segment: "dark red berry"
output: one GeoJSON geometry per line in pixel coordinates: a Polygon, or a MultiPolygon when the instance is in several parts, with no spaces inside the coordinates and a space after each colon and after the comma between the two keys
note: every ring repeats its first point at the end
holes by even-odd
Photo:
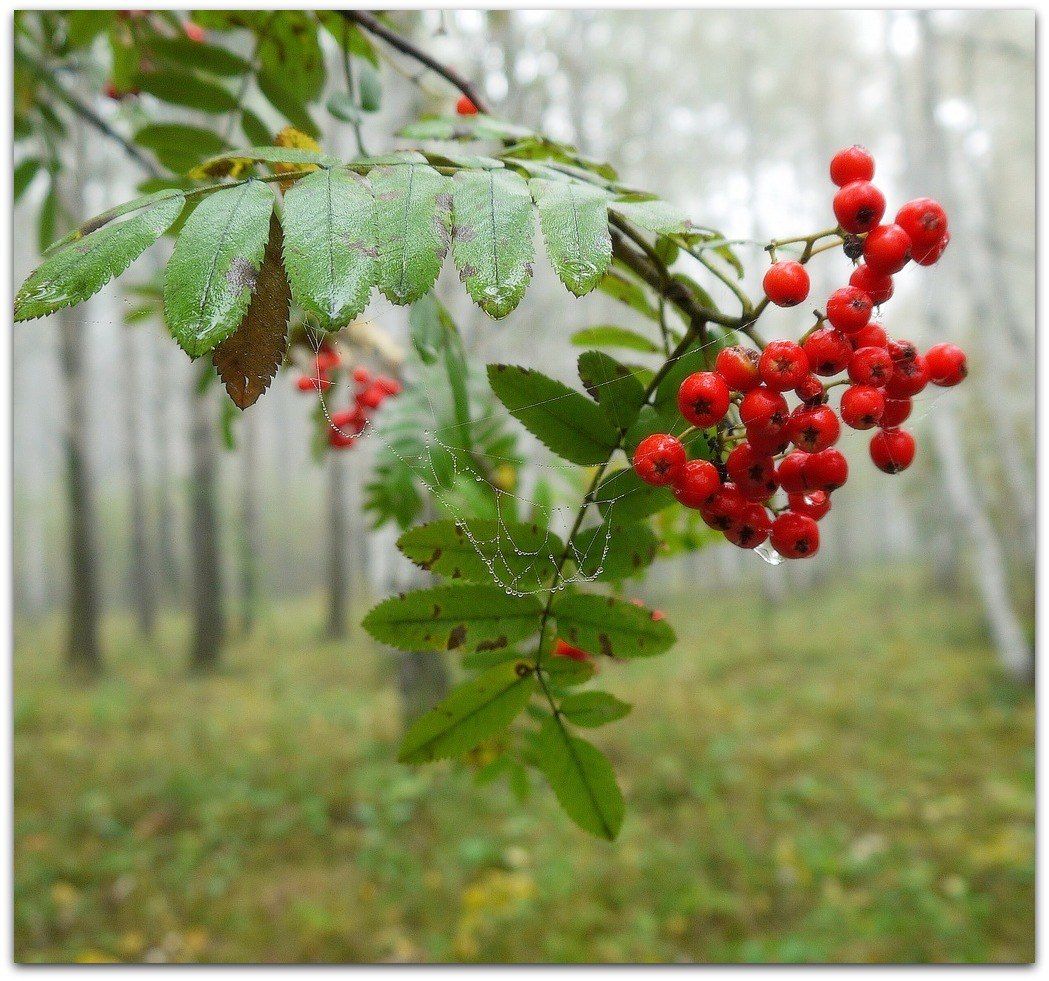
{"type": "Polygon", "coordinates": [[[885,199],[883,194],[872,184],[867,181],[854,181],[839,190],[833,200],[834,214],[843,230],[855,234],[867,233],[880,222],[885,210],[885,199]]]}
{"type": "Polygon", "coordinates": [[[888,301],[893,294],[894,286],[891,276],[878,273],[866,264],[860,263],[850,276],[850,284],[866,293],[870,298],[873,304],[880,305],[888,301]]]}
{"type": "Polygon", "coordinates": [[[967,365],[966,356],[963,350],[955,345],[948,343],[942,343],[934,346],[927,351],[924,357],[928,373],[929,380],[935,385],[943,387],[951,387],[960,383],[967,375],[967,365]]]}
{"type": "Polygon", "coordinates": [[[742,442],[731,451],[726,460],[726,469],[730,478],[742,495],[751,500],[766,501],[778,488],[774,463],[771,457],[757,450],[748,442],[742,442]]]}
{"type": "Polygon", "coordinates": [[[828,405],[811,408],[801,406],[793,411],[787,423],[787,432],[795,446],[804,451],[814,453],[833,445],[840,435],[840,427],[837,415],[828,405]]]}
{"type": "Polygon", "coordinates": [[[855,145],[838,151],[832,158],[830,164],[830,176],[833,183],[840,187],[858,181],[870,181],[873,177],[875,169],[875,163],[872,156],[866,148],[860,145],[855,145]]]}
{"type": "Polygon", "coordinates": [[[478,113],[477,107],[471,99],[465,95],[461,95],[456,104],[456,113],[463,116],[474,115],[478,113]]]}
{"type": "Polygon", "coordinates": [[[887,474],[895,474],[908,468],[913,460],[915,453],[915,441],[910,433],[901,429],[883,429],[873,436],[870,445],[871,459],[878,468],[887,474]]]}
{"type": "Polygon", "coordinates": [[[849,378],[857,384],[878,387],[883,387],[892,375],[894,371],[894,364],[887,350],[880,347],[862,347],[855,351],[849,362],[848,369],[849,378]]]}
{"type": "Polygon", "coordinates": [[[947,215],[939,203],[929,198],[919,198],[904,204],[897,213],[896,222],[910,238],[915,256],[938,244],[944,237],[948,229],[947,215]]]}
{"type": "Polygon", "coordinates": [[[896,224],[883,224],[871,230],[865,241],[863,254],[867,264],[874,274],[891,275],[901,270],[911,258],[911,240],[905,230],[896,224]]]}
{"type": "Polygon", "coordinates": [[[912,400],[908,398],[886,398],[884,411],[879,424],[882,428],[893,428],[898,426],[909,417],[912,409],[912,400]]]}
{"type": "Polygon", "coordinates": [[[744,395],[739,407],[740,417],[750,436],[752,432],[763,438],[768,439],[777,435],[783,430],[788,416],[788,405],[783,395],[763,386],[759,386],[744,395]]]}
{"type": "Polygon", "coordinates": [[[783,490],[789,494],[805,492],[808,488],[806,476],[807,465],[810,454],[802,452],[792,452],[782,459],[777,469],[777,480],[783,490]]]}
{"type": "Polygon", "coordinates": [[[760,357],[759,370],[763,384],[773,391],[782,392],[794,389],[809,373],[809,360],[803,349],[796,342],[788,340],[777,340],[767,344],[760,357]]]}
{"type": "Polygon", "coordinates": [[[791,511],[811,518],[816,521],[820,520],[831,510],[831,496],[825,491],[815,491],[807,493],[788,494],[788,503],[791,511]]]}
{"type": "Polygon", "coordinates": [[[773,264],[763,278],[763,288],[770,301],[779,307],[792,307],[804,301],[808,296],[810,285],[808,273],[798,261],[781,261],[773,264]]]}
{"type": "Polygon", "coordinates": [[[811,369],[815,374],[826,377],[837,375],[847,367],[852,354],[852,349],[846,336],[832,327],[824,326],[813,330],[805,340],[802,346],[810,364],[811,369]]]}
{"type": "Polygon", "coordinates": [[[869,323],[873,306],[871,298],[863,291],[852,285],[837,289],[828,299],[826,312],[828,321],[842,333],[850,334],[860,330],[869,323]]]}
{"type": "Polygon", "coordinates": [[[893,398],[907,398],[912,397],[922,391],[928,383],[928,373],[924,358],[919,355],[913,359],[895,363],[894,370],[884,387],[887,396],[893,398]]]}
{"type": "Polygon", "coordinates": [[[723,419],[728,410],[730,399],[729,387],[721,376],[713,372],[697,372],[688,376],[680,386],[678,394],[678,406],[681,413],[692,425],[701,428],[709,428],[723,419]]]}
{"type": "Polygon", "coordinates": [[[811,407],[825,403],[827,399],[827,393],[821,381],[813,374],[808,374],[795,389],[795,393],[804,405],[811,407]]]}
{"type": "Polygon", "coordinates": [[[805,468],[805,480],[808,487],[814,490],[823,490],[829,493],[844,485],[848,478],[848,465],[844,456],[837,449],[829,448],[809,456],[805,468]]]}
{"type": "Polygon", "coordinates": [[[784,426],[764,432],[752,428],[747,430],[747,440],[754,448],[756,452],[773,457],[785,451],[790,444],[789,437],[784,426]]]}
{"type": "Polygon", "coordinates": [[[721,376],[732,391],[746,392],[756,387],[761,382],[758,368],[759,352],[752,348],[737,345],[723,349],[718,353],[715,364],[715,371],[721,376]]]}
{"type": "Polygon", "coordinates": [[[816,521],[807,516],[789,511],[785,511],[778,515],[771,525],[771,541],[774,548],[784,559],[795,559],[810,557],[819,550],[819,533],[816,521]]]}
{"type": "Polygon", "coordinates": [[[888,350],[893,362],[897,364],[902,362],[911,361],[918,357],[919,353],[918,349],[914,343],[908,340],[896,339],[891,339],[888,343],[888,350]]]}
{"type": "Polygon", "coordinates": [[[711,462],[704,460],[691,460],[684,464],[674,484],[673,493],[678,502],[688,508],[699,509],[719,487],[721,482],[716,468],[711,462]]]}
{"type": "Polygon", "coordinates": [[[879,324],[871,322],[860,330],[848,336],[848,340],[854,350],[866,347],[875,347],[887,349],[888,345],[888,338],[884,329],[879,324]]]}
{"type": "Polygon", "coordinates": [[[771,528],[771,521],[765,508],[760,503],[749,503],[741,511],[735,523],[724,531],[725,537],[736,546],[747,549],[754,549],[768,539],[771,528]]]}
{"type": "Polygon", "coordinates": [[[686,454],[683,444],[675,437],[668,434],[657,433],[647,437],[638,445],[633,457],[633,467],[639,478],[643,481],[655,486],[665,486],[675,482],[686,461],[686,454]]]}
{"type": "Polygon", "coordinates": [[[711,528],[724,532],[736,524],[749,503],[732,483],[727,483],[720,486],[700,508],[700,514],[705,523],[711,528]]]}
{"type": "Polygon", "coordinates": [[[853,429],[862,430],[870,429],[879,424],[885,409],[885,396],[877,388],[867,385],[855,385],[846,389],[841,398],[840,409],[842,421],[853,429]]]}

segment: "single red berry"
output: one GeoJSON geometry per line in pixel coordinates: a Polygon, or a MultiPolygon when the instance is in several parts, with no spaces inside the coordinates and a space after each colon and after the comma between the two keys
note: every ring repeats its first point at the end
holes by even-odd
{"type": "Polygon", "coordinates": [[[691,460],[684,464],[673,486],[673,493],[678,502],[691,509],[699,509],[719,487],[721,483],[717,469],[711,462],[704,460],[691,460]]]}
{"type": "Polygon", "coordinates": [[[736,546],[747,549],[755,548],[767,540],[771,529],[771,521],[765,508],[760,503],[749,503],[742,510],[736,522],[730,527],[724,531],[725,537],[736,546]]]}
{"type": "Polygon", "coordinates": [[[366,426],[366,417],[358,405],[352,408],[332,413],[330,420],[331,427],[340,431],[344,434],[360,435],[366,426]]]}
{"type": "Polygon", "coordinates": [[[796,342],[789,340],[776,340],[767,344],[759,359],[759,370],[763,383],[774,391],[783,392],[795,388],[809,373],[809,361],[803,349],[796,342]]]}
{"type": "Polygon", "coordinates": [[[813,372],[818,375],[828,377],[838,374],[846,368],[852,354],[852,349],[846,336],[831,326],[823,326],[812,331],[805,340],[802,346],[813,372]]]}
{"type": "Polygon", "coordinates": [[[708,500],[699,508],[701,517],[709,527],[724,532],[737,523],[750,502],[745,498],[733,484],[727,483],[720,486],[708,500]]]}
{"type": "Polygon", "coordinates": [[[732,391],[747,392],[756,387],[761,382],[758,367],[760,353],[752,348],[737,345],[723,349],[718,353],[715,363],[715,372],[721,376],[732,391]]]}
{"type": "Polygon", "coordinates": [[[788,494],[788,501],[790,510],[796,513],[804,515],[818,522],[831,510],[831,497],[826,491],[814,491],[807,493],[788,494]]]}
{"type": "Polygon", "coordinates": [[[887,474],[895,474],[908,468],[913,460],[915,453],[915,440],[909,432],[901,429],[882,429],[872,437],[870,445],[871,459],[878,468],[887,474]]]}
{"type": "Polygon", "coordinates": [[[947,215],[939,203],[929,198],[920,198],[908,202],[901,207],[896,216],[896,224],[902,228],[912,242],[912,250],[915,256],[938,244],[944,237],[948,229],[947,215]]]}
{"type": "Polygon", "coordinates": [[[894,291],[894,284],[891,276],[878,273],[865,263],[860,263],[850,276],[850,284],[866,293],[870,298],[872,303],[879,306],[890,299],[894,291]]]}
{"type": "Polygon", "coordinates": [[[806,473],[807,465],[810,454],[802,452],[792,452],[782,459],[777,469],[777,480],[783,490],[790,494],[805,492],[808,488],[806,473]]]}
{"type": "Polygon", "coordinates": [[[804,301],[809,294],[810,282],[809,275],[803,266],[798,261],[781,261],[773,264],[763,278],[763,288],[770,301],[779,307],[793,307],[804,301]]]}
{"type": "Polygon", "coordinates": [[[315,366],[317,370],[322,373],[327,373],[339,367],[341,363],[341,359],[339,353],[330,347],[322,346],[318,351],[315,358],[315,366]]]}
{"type": "Polygon", "coordinates": [[[886,398],[884,411],[879,424],[883,428],[895,428],[905,421],[910,415],[912,408],[912,400],[908,398],[886,398]]]}
{"type": "Polygon", "coordinates": [[[871,322],[858,331],[848,336],[848,340],[854,351],[864,347],[875,347],[887,349],[888,345],[888,337],[885,331],[879,324],[871,322]]]}
{"type": "Polygon", "coordinates": [[[373,410],[379,408],[388,396],[387,392],[377,384],[373,383],[355,396],[355,400],[358,405],[364,408],[373,410]]]}
{"type": "Polygon", "coordinates": [[[811,407],[825,403],[827,399],[827,393],[822,383],[816,375],[808,374],[793,391],[804,405],[811,407]]]}
{"type": "Polygon", "coordinates": [[[334,449],[347,449],[353,446],[356,441],[355,435],[340,432],[334,429],[329,429],[328,438],[329,445],[334,449]]]}
{"type": "Polygon", "coordinates": [[[823,490],[829,493],[844,485],[848,478],[848,465],[844,456],[837,449],[829,448],[809,456],[805,468],[805,479],[807,486],[814,490],[823,490]]]}
{"type": "Polygon", "coordinates": [[[912,360],[895,362],[894,371],[884,386],[886,395],[892,398],[910,398],[922,391],[926,386],[929,380],[925,360],[922,356],[918,355],[912,360]]]}
{"type": "Polygon", "coordinates": [[[840,187],[858,181],[870,181],[873,177],[875,169],[875,163],[873,157],[866,148],[860,145],[855,145],[838,151],[832,158],[830,164],[830,176],[833,183],[840,187]]]}
{"type": "Polygon", "coordinates": [[[729,454],[725,464],[729,477],[743,496],[754,501],[764,501],[774,494],[778,487],[775,470],[775,465],[771,457],[755,449],[753,445],[745,441],[736,446],[729,454]]]}
{"type": "Polygon", "coordinates": [[[462,94],[456,104],[456,111],[458,115],[466,116],[478,114],[478,108],[468,96],[462,94]]]}
{"type": "Polygon", "coordinates": [[[744,395],[739,407],[740,417],[750,437],[754,434],[766,439],[777,436],[784,428],[788,415],[788,408],[786,400],[783,395],[764,386],[759,386],[744,395]]]}
{"type": "Polygon", "coordinates": [[[949,343],[942,343],[934,346],[927,351],[924,357],[930,381],[935,385],[943,387],[951,387],[960,383],[967,375],[967,365],[966,356],[963,350],[957,346],[949,343]]]}
{"type": "Polygon", "coordinates": [[[297,387],[299,391],[307,392],[314,390],[321,391],[330,388],[332,383],[326,373],[318,371],[312,376],[301,376],[297,381],[297,387]]]}
{"type": "Polygon", "coordinates": [[[579,648],[571,645],[559,637],[555,643],[553,651],[553,656],[565,658],[576,661],[585,662],[590,660],[591,655],[579,648]]]}
{"type": "Polygon", "coordinates": [[[901,270],[911,258],[911,240],[905,230],[896,224],[883,224],[871,230],[865,240],[863,254],[867,264],[873,273],[884,275],[892,275],[901,270]]]}
{"type": "Polygon", "coordinates": [[[665,486],[675,482],[686,461],[686,454],[683,444],[675,437],[668,434],[657,433],[647,437],[638,445],[633,457],[633,467],[639,478],[643,481],[655,486],[665,486]]]}
{"type": "Polygon", "coordinates": [[[852,429],[865,430],[875,427],[880,421],[885,411],[885,398],[883,393],[876,388],[869,385],[855,385],[846,389],[841,398],[840,408],[842,421],[852,429]]]}
{"type": "Polygon", "coordinates": [[[918,349],[914,343],[908,340],[898,339],[890,339],[888,343],[888,349],[890,356],[895,364],[913,360],[918,357],[919,353],[918,349]]]}
{"type": "Polygon", "coordinates": [[[183,27],[184,33],[188,39],[196,43],[203,43],[205,39],[205,31],[203,27],[193,22],[184,22],[183,27]]]}
{"type": "Polygon", "coordinates": [[[374,384],[389,396],[395,396],[401,393],[402,389],[401,383],[396,379],[389,376],[380,375],[376,377],[374,384]]]}
{"type": "Polygon", "coordinates": [[[849,378],[857,384],[878,387],[883,387],[888,381],[894,371],[894,364],[887,350],[879,347],[864,347],[856,350],[849,361],[848,370],[849,378]]]}
{"type": "Polygon", "coordinates": [[[352,376],[354,382],[358,385],[365,386],[370,384],[372,380],[371,372],[363,366],[359,366],[353,369],[352,376]]]}
{"type": "Polygon", "coordinates": [[[772,524],[771,539],[773,547],[783,558],[790,559],[806,558],[816,554],[819,547],[819,533],[816,521],[810,517],[790,511],[785,511],[778,515],[772,524]]]}
{"type": "Polygon", "coordinates": [[[833,326],[843,333],[850,334],[860,330],[869,323],[872,311],[872,301],[868,294],[853,285],[838,288],[828,299],[826,312],[827,318],[833,326]]]}
{"type": "Polygon", "coordinates": [[[837,415],[828,405],[811,408],[800,406],[792,412],[787,424],[787,432],[795,446],[799,449],[811,453],[815,453],[833,445],[840,436],[840,426],[837,415]]]}
{"type": "Polygon", "coordinates": [[[773,458],[786,450],[791,443],[785,426],[765,432],[752,428],[746,431],[747,440],[753,447],[756,452],[773,458]]]}
{"type": "Polygon", "coordinates": [[[712,372],[697,372],[688,376],[681,384],[678,393],[678,409],[689,423],[699,428],[709,428],[722,420],[727,412],[731,398],[729,388],[725,381],[719,374],[712,372]]]}
{"type": "Polygon", "coordinates": [[[942,256],[950,242],[950,235],[947,231],[939,241],[928,247],[914,249],[914,259],[916,263],[922,266],[929,266],[936,263],[942,256]]]}
{"type": "Polygon", "coordinates": [[[843,230],[853,234],[861,234],[869,231],[880,222],[885,210],[885,199],[883,194],[872,184],[867,181],[854,181],[841,188],[834,197],[833,204],[834,214],[843,230]]]}

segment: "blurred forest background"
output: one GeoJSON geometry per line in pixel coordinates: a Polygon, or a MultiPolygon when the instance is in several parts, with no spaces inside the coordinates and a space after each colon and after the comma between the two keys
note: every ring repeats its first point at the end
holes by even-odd
{"type": "MultiPolygon", "coordinates": [[[[220,440],[220,389],[198,393],[197,372],[156,321],[124,322],[152,259],[78,309],[14,329],[14,551],[16,630],[16,956],[21,960],[545,960],[1028,961],[1034,956],[1033,693],[1027,684],[1034,629],[1035,57],[1033,12],[436,11],[397,19],[422,45],[478,82],[499,115],[574,143],[743,245],[750,295],[760,292],[761,242],[830,225],[829,157],[839,146],[862,142],[874,153],[891,212],[911,196],[938,196],[951,215],[952,247],[935,268],[902,274],[885,325],[922,346],[949,339],[970,352],[967,385],[915,402],[919,460],[891,480],[868,467],[861,435],[847,433],[853,477],[825,521],[817,560],[773,567],[726,544],[658,565],[638,593],[668,611],[681,641],[660,663],[617,668],[611,688],[636,704],[633,715],[601,738],[622,776],[632,815],[615,847],[584,840],[537,790],[522,804],[505,788],[393,763],[400,722],[443,683],[371,643],[356,624],[368,603],[412,581],[389,527],[374,532],[360,502],[375,449],[367,443],[318,464],[309,452],[316,395],[297,392],[290,372],[233,425],[234,450],[220,440]],[[90,587],[80,602],[74,648],[104,668],[93,680],[68,669],[70,535],[75,533],[90,587]]],[[[594,323],[630,323],[630,312],[599,293],[573,301],[542,262],[519,310],[496,325],[469,304],[449,264],[438,286],[477,359],[526,363],[573,380],[572,332],[594,323]]],[[[83,219],[131,197],[144,175],[119,147],[72,123],[66,205],[83,219]]],[[[449,112],[455,96],[394,54],[383,67],[383,108],[362,126],[368,150],[382,152],[398,128],[421,112],[449,112]]],[[[41,188],[31,185],[14,214],[14,281],[33,269],[41,188]]],[[[124,108],[103,96],[106,66],[64,83],[118,130],[124,108]]],[[[843,283],[847,260],[835,252],[811,264],[814,297],[843,283]]],[[[325,115],[325,149],[352,156],[352,128],[325,115]]],[[[795,311],[772,310],[765,332],[797,337],[807,324],[795,311]]],[[[367,316],[393,332],[405,332],[406,313],[377,298],[367,316]]]]}

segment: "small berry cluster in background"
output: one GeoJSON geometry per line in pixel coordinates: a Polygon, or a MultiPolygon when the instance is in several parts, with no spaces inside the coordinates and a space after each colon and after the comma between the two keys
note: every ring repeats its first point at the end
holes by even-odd
{"type": "MultiPolygon", "coordinates": [[[[848,461],[835,447],[842,423],[856,430],[877,429],[870,442],[870,457],[877,468],[891,475],[906,469],[915,457],[915,438],[900,426],[911,414],[912,399],[930,383],[948,388],[962,382],[967,372],[965,352],[951,343],[936,344],[922,355],[912,342],[891,338],[880,324],[871,321],[873,310],[893,296],[893,277],[910,261],[929,266],[940,258],[950,240],[946,213],[936,201],[925,197],[904,204],[892,224],[881,224],[887,202],[872,182],[875,161],[864,148],[855,146],[836,153],[830,165],[831,180],[840,187],[832,203],[847,256],[859,262],[847,285],[835,290],[802,341],[774,340],[759,351],[739,345],[720,350],[713,370],[694,373],[684,380],[678,392],[678,408],[692,428],[705,431],[710,459],[689,459],[683,440],[666,432],[650,435],[637,446],[632,463],[639,478],[652,485],[671,487],[680,504],[698,510],[706,523],[739,547],[754,549],[768,540],[783,559],[812,557],[819,548],[818,522],[831,508],[831,494],[848,479],[848,461]],[[831,388],[844,386],[837,411],[829,405],[831,388]],[[792,391],[800,403],[792,411],[785,396],[792,391]]],[[[801,261],[777,261],[766,273],[763,284],[768,301],[785,308],[802,303],[809,294],[809,277],[801,261]]]]}
{"type": "MultiPolygon", "coordinates": [[[[367,425],[373,413],[378,410],[386,399],[396,396],[402,391],[402,385],[396,378],[381,374],[373,376],[370,370],[363,366],[357,366],[348,372],[354,388],[353,404],[349,408],[334,412],[328,417],[327,440],[330,448],[342,450],[352,447],[367,425]]],[[[322,343],[314,358],[312,374],[304,374],[297,379],[296,385],[299,391],[306,392],[315,391],[323,392],[332,387],[335,373],[344,367],[341,356],[330,344],[322,343]]]]}

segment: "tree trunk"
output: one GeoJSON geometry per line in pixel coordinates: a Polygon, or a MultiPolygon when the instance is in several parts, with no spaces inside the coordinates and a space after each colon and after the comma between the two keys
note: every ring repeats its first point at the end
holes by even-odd
{"type": "Polygon", "coordinates": [[[343,455],[335,451],[329,451],[326,463],[327,524],[324,530],[328,559],[327,577],[328,601],[326,635],[333,639],[346,637],[348,630],[348,613],[349,591],[347,550],[351,547],[347,526],[346,473],[346,461],[343,455]]]}
{"type": "Polygon", "coordinates": [[[190,516],[193,580],[191,588],[191,606],[193,621],[193,634],[190,655],[191,666],[197,670],[205,670],[217,664],[225,634],[225,622],[220,561],[219,527],[216,498],[216,453],[212,397],[194,392],[190,402],[192,414],[190,516]]]}

